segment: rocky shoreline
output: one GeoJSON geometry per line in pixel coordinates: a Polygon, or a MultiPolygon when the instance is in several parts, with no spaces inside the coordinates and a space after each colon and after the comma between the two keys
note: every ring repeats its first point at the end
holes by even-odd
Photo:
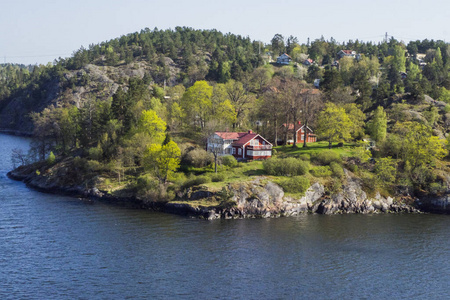
{"type": "Polygon", "coordinates": [[[294,198],[285,194],[281,187],[276,184],[261,177],[249,182],[229,184],[227,190],[231,196],[229,201],[233,204],[225,207],[213,206],[192,206],[189,201],[201,199],[207,200],[216,197],[216,193],[201,189],[185,193],[182,201],[174,202],[160,202],[134,197],[116,197],[95,188],[85,188],[81,186],[57,186],[55,182],[33,173],[25,172],[19,168],[8,173],[8,177],[15,180],[22,181],[32,188],[42,192],[60,194],[139,208],[211,220],[218,219],[269,218],[292,216],[309,213],[324,214],[350,214],[354,213],[365,214],[390,213],[420,213],[424,212],[443,213],[448,213],[447,207],[450,207],[450,195],[444,199],[422,200],[409,198],[395,199],[388,197],[384,197],[377,193],[374,197],[370,197],[363,191],[357,178],[353,178],[346,172],[347,182],[339,192],[330,195],[325,190],[324,186],[318,183],[313,184],[301,198],[294,198]],[[442,209],[441,200],[449,204],[442,209]]]}

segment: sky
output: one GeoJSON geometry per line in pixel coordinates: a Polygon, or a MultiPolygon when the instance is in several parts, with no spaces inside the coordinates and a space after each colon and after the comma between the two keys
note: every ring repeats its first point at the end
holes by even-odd
{"type": "Polygon", "coordinates": [[[314,40],[322,36],[327,40],[332,37],[339,42],[357,40],[381,42],[386,32],[391,37],[404,41],[429,39],[450,41],[450,0],[409,1],[399,0],[339,0],[306,1],[302,0],[229,0],[225,1],[201,0],[125,0],[0,0],[0,63],[46,64],[60,57],[68,57],[82,46],[86,47],[147,28],[169,29],[178,26],[185,26],[197,29],[216,29],[224,33],[239,34],[268,44],[277,32],[286,38],[290,35],[297,37],[300,43],[306,43],[308,39],[314,40]]]}

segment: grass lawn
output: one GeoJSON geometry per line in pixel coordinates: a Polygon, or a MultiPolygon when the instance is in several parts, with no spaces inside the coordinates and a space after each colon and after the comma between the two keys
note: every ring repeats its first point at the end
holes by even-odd
{"type": "MultiPolygon", "coordinates": [[[[281,146],[273,147],[275,148],[279,157],[297,157],[303,154],[308,154],[313,155],[329,149],[328,145],[329,145],[327,141],[319,141],[321,142],[309,143],[305,149],[302,144],[298,144],[298,147],[292,147],[292,145],[285,146],[281,146]]],[[[331,150],[336,152],[343,156],[352,156],[354,151],[353,150],[356,144],[352,143],[344,143],[344,147],[337,147],[338,143],[334,143],[331,150]]]]}

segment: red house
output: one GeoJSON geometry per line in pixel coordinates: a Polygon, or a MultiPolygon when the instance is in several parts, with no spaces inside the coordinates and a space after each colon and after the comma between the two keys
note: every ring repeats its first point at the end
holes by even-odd
{"type": "MultiPolygon", "coordinates": [[[[297,143],[304,143],[305,133],[306,130],[306,142],[308,143],[315,142],[317,141],[317,137],[313,132],[313,131],[310,127],[303,125],[302,126],[300,121],[299,121],[297,126],[294,128],[296,128],[295,133],[297,137],[297,143]]],[[[288,137],[287,144],[293,144],[293,138],[294,124],[289,124],[288,127],[288,137]]],[[[283,140],[279,139],[278,143],[283,144],[283,140]]],[[[283,124],[282,127],[285,128],[287,124],[283,124]]]]}
{"type": "Polygon", "coordinates": [[[232,155],[239,160],[253,160],[270,158],[272,154],[272,144],[258,134],[254,133],[250,130],[247,132],[216,132],[208,138],[207,145],[207,151],[218,151],[219,155],[232,155]]]}

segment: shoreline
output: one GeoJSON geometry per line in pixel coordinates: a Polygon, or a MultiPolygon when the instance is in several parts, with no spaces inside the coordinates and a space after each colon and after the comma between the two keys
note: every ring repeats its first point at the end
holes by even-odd
{"type": "MultiPolygon", "coordinates": [[[[312,185],[303,198],[295,200],[285,196],[283,192],[275,189],[281,189],[272,182],[265,186],[258,186],[258,182],[246,183],[249,190],[242,195],[235,196],[236,205],[231,207],[205,206],[193,206],[188,203],[190,199],[183,199],[177,203],[167,202],[150,201],[134,197],[120,197],[111,195],[94,187],[89,189],[78,186],[65,187],[39,183],[36,179],[37,175],[33,176],[22,174],[16,170],[8,171],[7,175],[10,179],[23,182],[29,187],[40,192],[62,195],[139,209],[144,209],[190,217],[209,220],[219,219],[268,218],[288,217],[303,214],[374,214],[393,213],[397,214],[406,213],[422,213],[449,214],[448,208],[441,209],[435,205],[429,206],[430,200],[425,204],[417,200],[411,204],[403,202],[394,202],[389,196],[387,199],[377,195],[375,199],[368,199],[365,195],[363,200],[352,203],[342,198],[342,194],[328,196],[324,196],[322,187],[317,184],[312,185]],[[251,192],[253,198],[256,193],[261,200],[250,199],[244,194],[251,192]],[[179,203],[185,200],[187,203],[179,203]]],[[[200,194],[205,194],[204,190],[192,194],[193,199],[200,194]]],[[[238,187],[242,189],[242,185],[238,187]]]]}

